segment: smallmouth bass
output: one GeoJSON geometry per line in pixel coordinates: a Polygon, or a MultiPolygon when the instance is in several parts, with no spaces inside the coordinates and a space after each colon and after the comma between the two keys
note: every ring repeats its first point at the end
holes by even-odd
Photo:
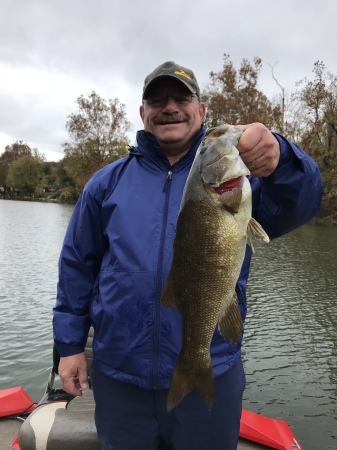
{"type": "Polygon", "coordinates": [[[217,324],[222,336],[237,344],[241,337],[243,325],[235,292],[246,250],[246,245],[252,237],[269,242],[269,238],[262,228],[251,216],[252,196],[250,184],[246,176],[251,174],[240,157],[236,146],[242,133],[241,129],[235,126],[223,125],[208,131],[197,152],[185,185],[177,223],[172,265],[161,296],[161,304],[165,307],[177,307],[181,314],[183,331],[182,346],[175,365],[167,401],[168,412],[172,409],[192,390],[196,389],[202,394],[210,410],[214,396],[213,369],[210,354],[210,344],[217,324]]]}

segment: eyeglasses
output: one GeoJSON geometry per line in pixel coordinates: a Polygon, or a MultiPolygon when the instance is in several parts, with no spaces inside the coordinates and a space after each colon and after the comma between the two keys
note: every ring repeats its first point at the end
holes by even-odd
{"type": "Polygon", "coordinates": [[[193,98],[197,98],[197,95],[191,94],[182,93],[178,94],[175,94],[166,96],[162,95],[157,95],[149,96],[146,100],[149,105],[153,107],[163,107],[167,104],[168,98],[172,98],[176,105],[186,105],[189,103],[191,103],[193,98]]]}

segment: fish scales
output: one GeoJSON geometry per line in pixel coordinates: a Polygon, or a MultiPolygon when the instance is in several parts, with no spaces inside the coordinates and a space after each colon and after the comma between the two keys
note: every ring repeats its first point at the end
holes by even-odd
{"type": "Polygon", "coordinates": [[[242,333],[242,320],[235,294],[235,287],[240,273],[250,229],[253,236],[268,242],[268,238],[260,226],[251,217],[251,188],[246,176],[250,172],[243,163],[235,146],[242,132],[239,128],[224,125],[211,131],[199,148],[185,186],[176,229],[172,266],[162,294],[161,300],[162,306],[179,308],[182,318],[182,347],[177,359],[171,381],[166,409],[171,410],[195,387],[201,394],[210,408],[214,397],[213,369],[210,354],[210,345],[217,323],[220,333],[234,343],[238,342],[242,333]],[[230,189],[218,195],[215,190],[220,186],[224,186],[230,181],[230,189]],[[253,227],[248,227],[251,220],[253,227]]]}

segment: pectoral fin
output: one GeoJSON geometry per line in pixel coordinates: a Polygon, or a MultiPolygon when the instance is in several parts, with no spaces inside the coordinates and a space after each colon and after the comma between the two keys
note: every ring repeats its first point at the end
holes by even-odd
{"type": "Polygon", "coordinates": [[[251,218],[248,224],[247,233],[248,238],[249,242],[252,238],[259,240],[261,240],[267,243],[270,241],[268,236],[259,223],[253,218],[251,218]]]}

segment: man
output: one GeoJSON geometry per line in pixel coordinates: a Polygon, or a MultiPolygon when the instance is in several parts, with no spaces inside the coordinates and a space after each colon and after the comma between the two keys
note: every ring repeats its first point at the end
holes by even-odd
{"type": "MultiPolygon", "coordinates": [[[[81,389],[87,388],[87,361],[83,351],[89,326],[94,325],[92,381],[96,403],[96,424],[102,449],[130,450],[154,450],[164,443],[169,449],[212,449],[233,450],[237,448],[240,417],[245,379],[241,361],[241,342],[235,345],[222,338],[216,329],[212,341],[211,352],[215,381],[215,397],[211,412],[197,391],[192,391],[169,414],[166,409],[166,400],[175,361],[181,346],[181,319],[178,310],[160,307],[160,295],[171,265],[175,228],[183,189],[196,151],[206,132],[202,124],[206,106],[200,102],[200,90],[193,72],[172,62],[165,62],[145,78],[140,114],[144,124],[144,130],[137,133],[137,143],[128,156],[98,171],[86,185],[71,218],[60,257],[58,293],[54,314],[54,333],[56,345],[62,357],[59,368],[63,389],[74,395],[81,395],[81,389]]],[[[244,131],[238,145],[242,159],[251,171],[250,179],[253,191],[253,214],[271,238],[281,236],[311,219],[319,210],[322,193],[321,178],[316,165],[305,152],[279,135],[273,134],[262,124],[241,125],[244,131]]],[[[238,301],[243,320],[246,314],[246,298],[245,291],[252,251],[248,248],[237,287],[238,301]]]]}

